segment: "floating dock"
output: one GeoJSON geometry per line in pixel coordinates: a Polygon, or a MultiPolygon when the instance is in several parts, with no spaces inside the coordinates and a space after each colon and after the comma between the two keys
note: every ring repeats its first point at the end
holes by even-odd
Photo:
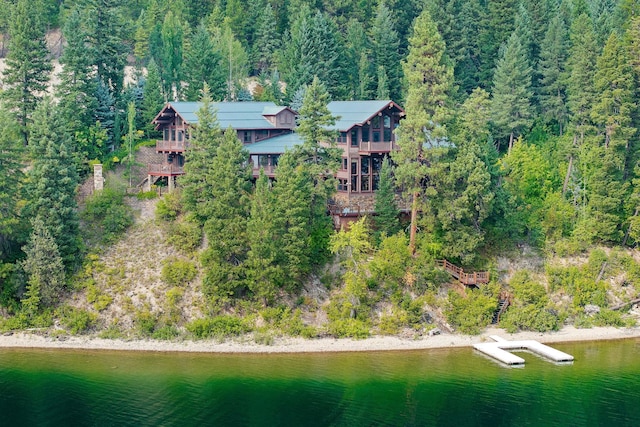
{"type": "Polygon", "coordinates": [[[570,355],[538,342],[534,340],[514,341],[508,341],[496,336],[490,336],[495,342],[474,344],[475,349],[499,361],[508,365],[521,365],[525,363],[525,360],[511,353],[510,351],[519,350],[526,350],[549,359],[554,362],[570,362],[574,360],[574,357],[570,355]]]}

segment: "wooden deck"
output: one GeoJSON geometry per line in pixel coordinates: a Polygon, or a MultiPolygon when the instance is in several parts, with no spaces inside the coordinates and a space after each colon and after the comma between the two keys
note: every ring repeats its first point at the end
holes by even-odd
{"type": "Polygon", "coordinates": [[[445,259],[441,260],[438,260],[438,264],[442,267],[461,283],[467,286],[474,286],[479,287],[479,285],[489,283],[490,276],[489,272],[485,271],[481,272],[474,272],[466,273],[462,268],[455,265],[451,263],[445,259]]]}

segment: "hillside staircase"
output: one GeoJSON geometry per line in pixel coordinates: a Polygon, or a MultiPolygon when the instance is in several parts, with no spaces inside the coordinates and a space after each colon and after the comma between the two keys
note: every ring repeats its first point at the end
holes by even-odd
{"type": "Polygon", "coordinates": [[[488,271],[476,272],[466,272],[461,268],[450,262],[445,259],[437,261],[439,265],[455,278],[462,284],[466,286],[472,286],[478,287],[481,285],[489,283],[490,276],[488,271]]]}
{"type": "Polygon", "coordinates": [[[511,296],[507,293],[504,292],[500,294],[497,308],[496,309],[493,314],[491,324],[499,324],[501,316],[506,310],[510,304],[511,296]]]}

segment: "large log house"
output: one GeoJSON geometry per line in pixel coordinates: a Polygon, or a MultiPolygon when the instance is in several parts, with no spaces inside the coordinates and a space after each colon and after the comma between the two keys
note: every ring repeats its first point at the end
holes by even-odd
{"type": "MultiPolygon", "coordinates": [[[[338,132],[337,144],[342,150],[342,164],[336,175],[338,186],[336,196],[331,208],[337,225],[352,218],[374,211],[374,192],[378,189],[380,168],[384,157],[396,148],[394,130],[405,113],[394,101],[333,101],[328,106],[331,114],[339,118],[333,128],[338,132]]],[[[303,142],[295,132],[296,112],[289,108],[270,102],[222,102],[214,104],[221,129],[233,128],[250,154],[254,177],[258,176],[261,167],[269,177],[274,177],[279,156],[288,149],[303,142]]],[[[148,184],[160,179],[166,180],[170,189],[174,189],[176,177],[184,174],[184,154],[189,138],[189,127],[199,121],[196,114],[201,104],[196,102],[171,102],[166,105],[153,121],[157,129],[162,132],[163,138],[156,143],[156,151],[164,155],[162,164],[149,164],[148,175],[148,184]]]]}

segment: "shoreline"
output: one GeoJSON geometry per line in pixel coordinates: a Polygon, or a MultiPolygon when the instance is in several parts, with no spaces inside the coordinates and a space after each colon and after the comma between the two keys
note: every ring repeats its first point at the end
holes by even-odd
{"type": "Polygon", "coordinates": [[[477,343],[492,341],[489,335],[497,335],[508,340],[535,340],[545,344],[584,341],[599,341],[640,338],[640,327],[627,328],[597,327],[586,329],[578,329],[572,326],[567,326],[558,331],[544,333],[527,331],[510,334],[502,329],[493,327],[485,329],[481,334],[473,336],[454,334],[444,334],[413,339],[390,336],[374,336],[363,340],[328,338],[311,339],[297,338],[275,338],[272,345],[257,344],[247,337],[221,342],[213,340],[191,341],[174,341],[105,339],[79,336],[66,337],[62,340],[55,337],[48,337],[22,332],[0,336],[0,348],[33,349],[64,349],[151,352],[161,352],[165,353],[178,352],[231,354],[237,353],[248,354],[308,353],[418,350],[470,347],[477,343]]]}

